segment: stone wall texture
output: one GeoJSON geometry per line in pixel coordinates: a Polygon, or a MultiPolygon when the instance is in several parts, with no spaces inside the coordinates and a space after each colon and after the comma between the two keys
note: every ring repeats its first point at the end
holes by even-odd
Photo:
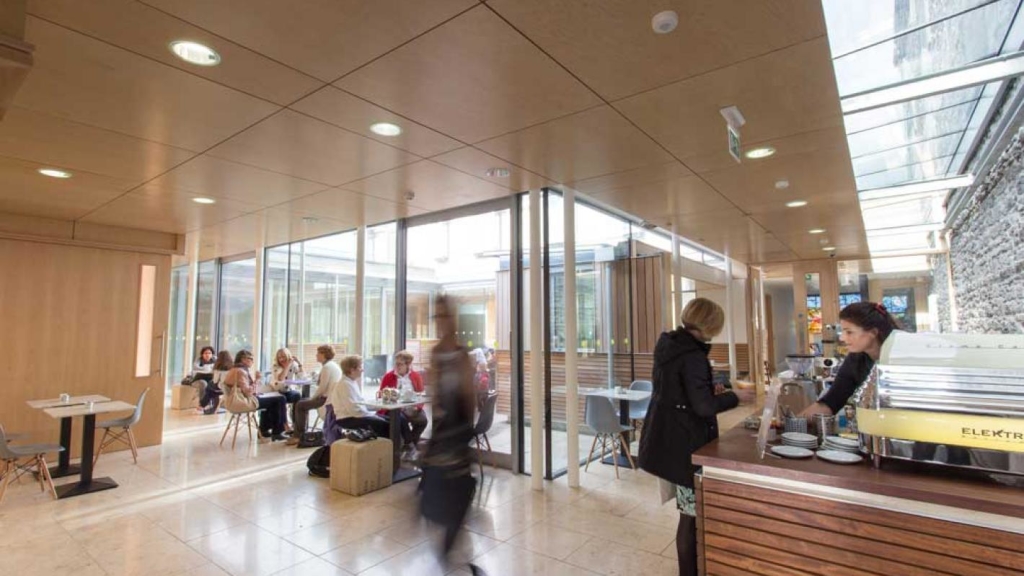
{"type": "MultiPolygon", "coordinates": [[[[953,225],[949,257],[951,262],[959,331],[970,333],[1024,333],[1024,141],[1023,131],[1018,133],[993,167],[975,187],[970,205],[953,225]]],[[[935,258],[933,293],[938,294],[941,301],[946,291],[946,275],[944,258],[935,258]]],[[[948,297],[944,311],[940,305],[940,321],[948,328],[948,297]]]]}

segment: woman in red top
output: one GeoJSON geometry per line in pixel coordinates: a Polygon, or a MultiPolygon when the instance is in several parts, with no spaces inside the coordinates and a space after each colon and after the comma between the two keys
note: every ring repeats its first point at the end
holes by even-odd
{"type": "MultiPolygon", "coordinates": [[[[425,391],[422,379],[419,374],[411,370],[413,355],[407,351],[399,351],[394,356],[394,369],[386,373],[381,382],[380,390],[387,388],[395,388],[404,396],[412,393],[421,394],[425,391]]],[[[418,456],[417,445],[428,424],[428,419],[421,405],[404,409],[399,418],[403,433],[402,437],[407,439],[407,444],[403,451],[403,460],[416,460],[418,456]]]]}

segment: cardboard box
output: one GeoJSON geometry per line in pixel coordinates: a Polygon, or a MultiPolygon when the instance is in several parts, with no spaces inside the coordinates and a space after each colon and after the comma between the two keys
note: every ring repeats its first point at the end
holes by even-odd
{"type": "Polygon", "coordinates": [[[379,438],[374,440],[358,443],[342,439],[331,444],[330,488],[350,495],[358,496],[391,486],[393,473],[393,448],[390,440],[379,438]]]}
{"type": "Polygon", "coordinates": [[[195,397],[196,391],[191,385],[187,386],[180,385],[172,385],[171,408],[175,410],[187,410],[195,407],[195,397]]]}

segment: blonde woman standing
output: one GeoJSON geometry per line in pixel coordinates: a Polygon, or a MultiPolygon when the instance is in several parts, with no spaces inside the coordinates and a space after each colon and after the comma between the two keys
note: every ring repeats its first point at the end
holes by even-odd
{"type": "Polygon", "coordinates": [[[661,479],[664,500],[668,500],[674,494],[680,515],[676,541],[680,575],[697,575],[696,512],[695,508],[693,452],[718,437],[717,414],[738,406],[738,397],[732,392],[713,384],[712,371],[708,357],[711,339],[720,333],[725,323],[725,313],[717,303],[704,298],[696,298],[687,304],[682,313],[682,326],[673,331],[661,334],[654,351],[653,394],[644,422],[644,432],[640,442],[639,463],[641,468],[661,479]]]}

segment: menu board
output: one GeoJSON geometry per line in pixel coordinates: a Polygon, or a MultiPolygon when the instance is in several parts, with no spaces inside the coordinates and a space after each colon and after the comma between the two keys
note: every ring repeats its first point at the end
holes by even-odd
{"type": "Polygon", "coordinates": [[[767,395],[765,401],[758,433],[757,446],[759,458],[763,459],[767,450],[768,437],[775,414],[782,385],[781,379],[776,376],[771,379],[767,395]]]}

